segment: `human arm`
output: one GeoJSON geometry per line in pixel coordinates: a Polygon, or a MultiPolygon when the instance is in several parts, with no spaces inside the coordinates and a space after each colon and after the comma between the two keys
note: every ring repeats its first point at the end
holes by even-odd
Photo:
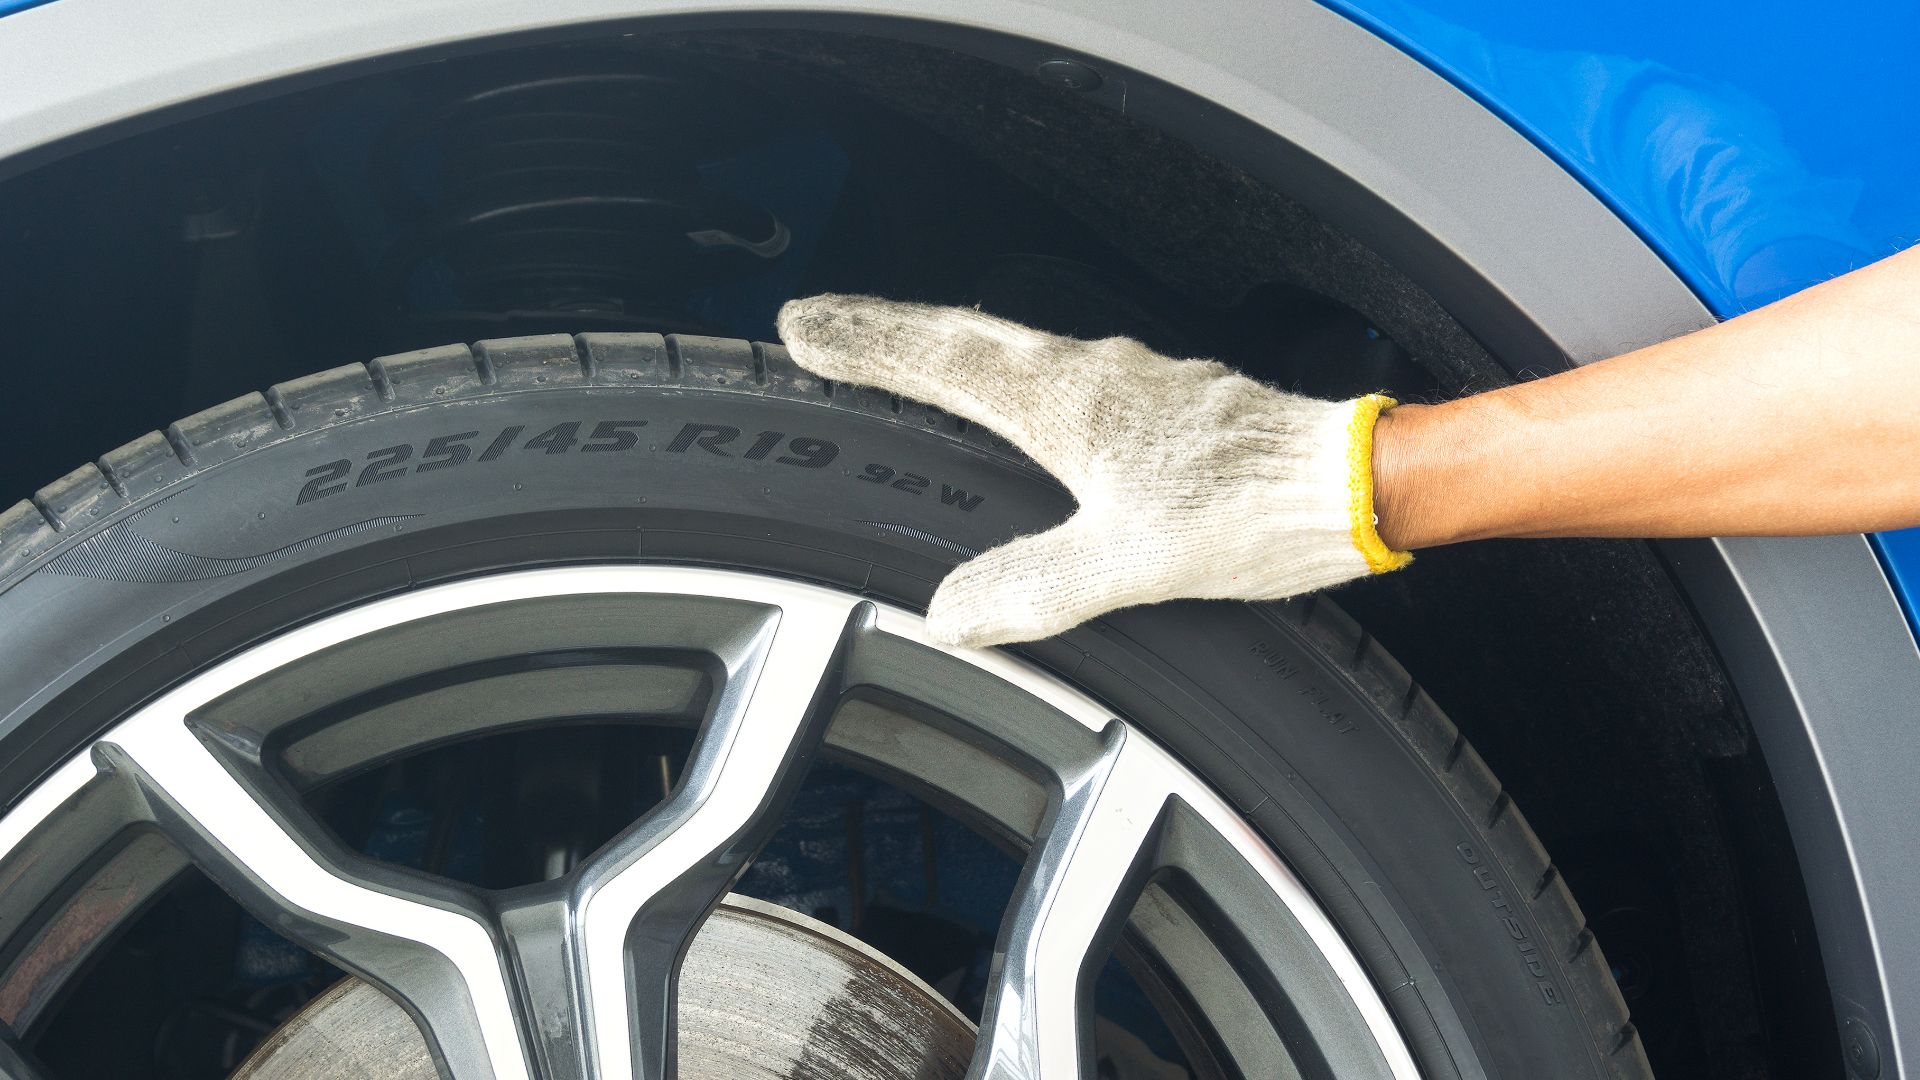
{"type": "Polygon", "coordinates": [[[1887,259],[1717,326],[1561,374],[1431,406],[1403,405],[1384,414],[1374,434],[1376,510],[1385,542],[1408,550],[1489,537],[1783,535],[1867,531],[1920,525],[1920,248],[1887,259]]]}
{"type": "Polygon", "coordinates": [[[1322,402],[1257,384],[1212,361],[1167,359],[1126,338],[1081,341],[1049,335],[972,311],[835,295],[792,302],[781,312],[780,332],[798,363],[829,379],[884,387],[997,430],[1068,486],[1081,507],[1056,529],[1015,539],[957,568],[932,599],[928,625],[944,641],[981,645],[1043,638],[1110,609],[1178,597],[1276,599],[1403,566],[1409,549],[1490,536],[1659,536],[1868,530],[1920,523],[1920,427],[1909,416],[1920,378],[1920,253],[1901,256],[1718,327],[1596,365],[1445,404],[1381,409],[1380,398],[1322,402]]]}

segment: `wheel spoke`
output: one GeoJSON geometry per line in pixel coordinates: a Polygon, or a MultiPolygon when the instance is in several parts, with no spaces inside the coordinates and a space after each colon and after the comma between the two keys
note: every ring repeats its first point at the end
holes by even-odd
{"type": "MultiPolygon", "coordinates": [[[[547,985],[530,991],[535,998],[558,995],[557,979],[578,982],[574,995],[588,1021],[591,1074],[597,1080],[665,1080],[674,1074],[674,988],[678,964],[699,925],[769,837],[819,745],[842,687],[845,653],[875,622],[872,606],[830,603],[788,606],[739,653],[713,714],[703,728],[679,783],[670,799],[583,868],[569,904],[575,953],[571,969],[551,963],[523,973],[547,985]]],[[[515,943],[544,937],[551,918],[531,911],[505,921],[515,943]]]]}
{"type": "Polygon", "coordinates": [[[532,1051],[542,1080],[589,1080],[592,1076],[586,1037],[586,988],[580,969],[574,901],[562,881],[558,888],[525,890],[526,895],[502,905],[498,919],[532,1051]]]}
{"type": "Polygon", "coordinates": [[[1028,861],[1014,905],[1004,923],[996,959],[997,970],[983,1013],[981,1036],[967,1080],[1083,1080],[1090,1039],[1088,996],[1097,961],[1128,913],[1151,866],[1151,856],[1169,794],[1147,754],[1130,751],[1125,727],[1114,721],[1103,733],[1104,750],[1091,766],[1068,778],[1051,821],[1028,861]]]}
{"type": "Polygon", "coordinates": [[[439,905],[385,891],[357,878],[311,840],[312,830],[289,827],[280,808],[256,799],[196,735],[179,712],[164,709],[164,701],[115,730],[96,750],[112,770],[136,782],[153,818],[212,878],[270,926],[383,987],[412,1013],[421,1025],[443,1075],[461,1080],[526,1080],[530,1077],[493,934],[482,919],[452,902],[439,905]]]}

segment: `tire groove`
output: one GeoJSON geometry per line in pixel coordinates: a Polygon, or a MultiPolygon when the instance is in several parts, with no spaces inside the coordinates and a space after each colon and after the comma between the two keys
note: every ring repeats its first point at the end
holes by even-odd
{"type": "Polygon", "coordinates": [[[104,455],[95,461],[95,466],[100,472],[111,489],[123,500],[129,498],[129,488],[107,457],[104,455]]]}
{"type": "Polygon", "coordinates": [[[493,361],[484,343],[478,343],[472,347],[470,352],[473,367],[481,385],[491,387],[497,385],[498,379],[493,361]]]}
{"type": "Polygon", "coordinates": [[[1512,806],[1512,799],[1508,791],[1502,790],[1496,797],[1489,811],[1485,821],[1484,828],[1490,830],[1498,826],[1512,806]]]}
{"type": "Polygon", "coordinates": [[[571,338],[582,378],[585,382],[590,384],[596,381],[599,375],[598,362],[593,350],[581,335],[576,334],[571,338]]]}
{"type": "Polygon", "coordinates": [[[753,377],[755,385],[763,387],[767,385],[769,380],[769,368],[764,345],[758,341],[750,343],[750,349],[753,362],[753,377]]]}
{"type": "Polygon", "coordinates": [[[270,386],[262,393],[277,427],[284,431],[294,430],[295,421],[278,387],[270,386]]]}
{"type": "Polygon", "coordinates": [[[182,465],[191,469],[196,467],[197,463],[191,444],[180,427],[178,421],[164,428],[163,436],[182,465]]]}
{"type": "Polygon", "coordinates": [[[64,531],[66,527],[60,517],[46,501],[42,495],[37,492],[30,495],[28,500],[38,512],[47,525],[53,529],[56,533],[64,531]]]}
{"type": "Polygon", "coordinates": [[[681,346],[678,335],[670,334],[664,336],[664,341],[669,377],[678,382],[683,378],[684,368],[684,361],[681,346]]]}
{"type": "Polygon", "coordinates": [[[1559,880],[1560,874],[1557,865],[1550,863],[1537,880],[1530,896],[1530,901],[1538,901],[1555,882],[1559,880]]]}
{"type": "Polygon", "coordinates": [[[1580,930],[1569,944],[1569,950],[1564,959],[1567,963],[1571,963],[1585,954],[1594,942],[1595,936],[1589,927],[1582,926],[1580,930]]]}
{"type": "Polygon", "coordinates": [[[379,358],[366,362],[366,367],[379,399],[383,402],[392,402],[395,398],[395,391],[384,364],[379,358]]]}

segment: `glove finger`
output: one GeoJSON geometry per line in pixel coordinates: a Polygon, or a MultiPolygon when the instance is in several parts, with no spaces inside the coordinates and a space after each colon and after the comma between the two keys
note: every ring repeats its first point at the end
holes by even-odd
{"type": "Polygon", "coordinates": [[[1077,378],[1062,378],[1062,358],[1086,347],[1085,343],[1040,332],[972,310],[830,294],[787,302],[777,316],[779,334],[797,364],[823,378],[884,389],[937,407],[999,433],[1070,485],[1084,472],[1087,441],[1079,430],[1085,423],[1072,401],[1077,378]]]}
{"type": "Polygon", "coordinates": [[[1037,640],[1062,632],[1110,610],[1158,598],[1150,589],[1142,589],[1140,576],[1118,547],[1110,545],[1107,528],[1093,524],[1084,512],[1053,529],[1011,541],[957,567],[936,590],[927,615],[929,636],[943,644],[977,647],[1037,640]]]}

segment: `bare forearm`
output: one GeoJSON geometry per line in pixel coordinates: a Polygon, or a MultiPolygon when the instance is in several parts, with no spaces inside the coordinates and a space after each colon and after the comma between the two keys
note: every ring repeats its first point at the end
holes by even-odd
{"type": "Polygon", "coordinates": [[[1436,406],[1401,406],[1383,415],[1375,437],[1376,506],[1383,540],[1402,550],[1493,536],[1596,536],[1781,535],[1876,530],[1920,522],[1920,249],[1881,262],[1722,325],[1571,372],[1436,406]]]}

